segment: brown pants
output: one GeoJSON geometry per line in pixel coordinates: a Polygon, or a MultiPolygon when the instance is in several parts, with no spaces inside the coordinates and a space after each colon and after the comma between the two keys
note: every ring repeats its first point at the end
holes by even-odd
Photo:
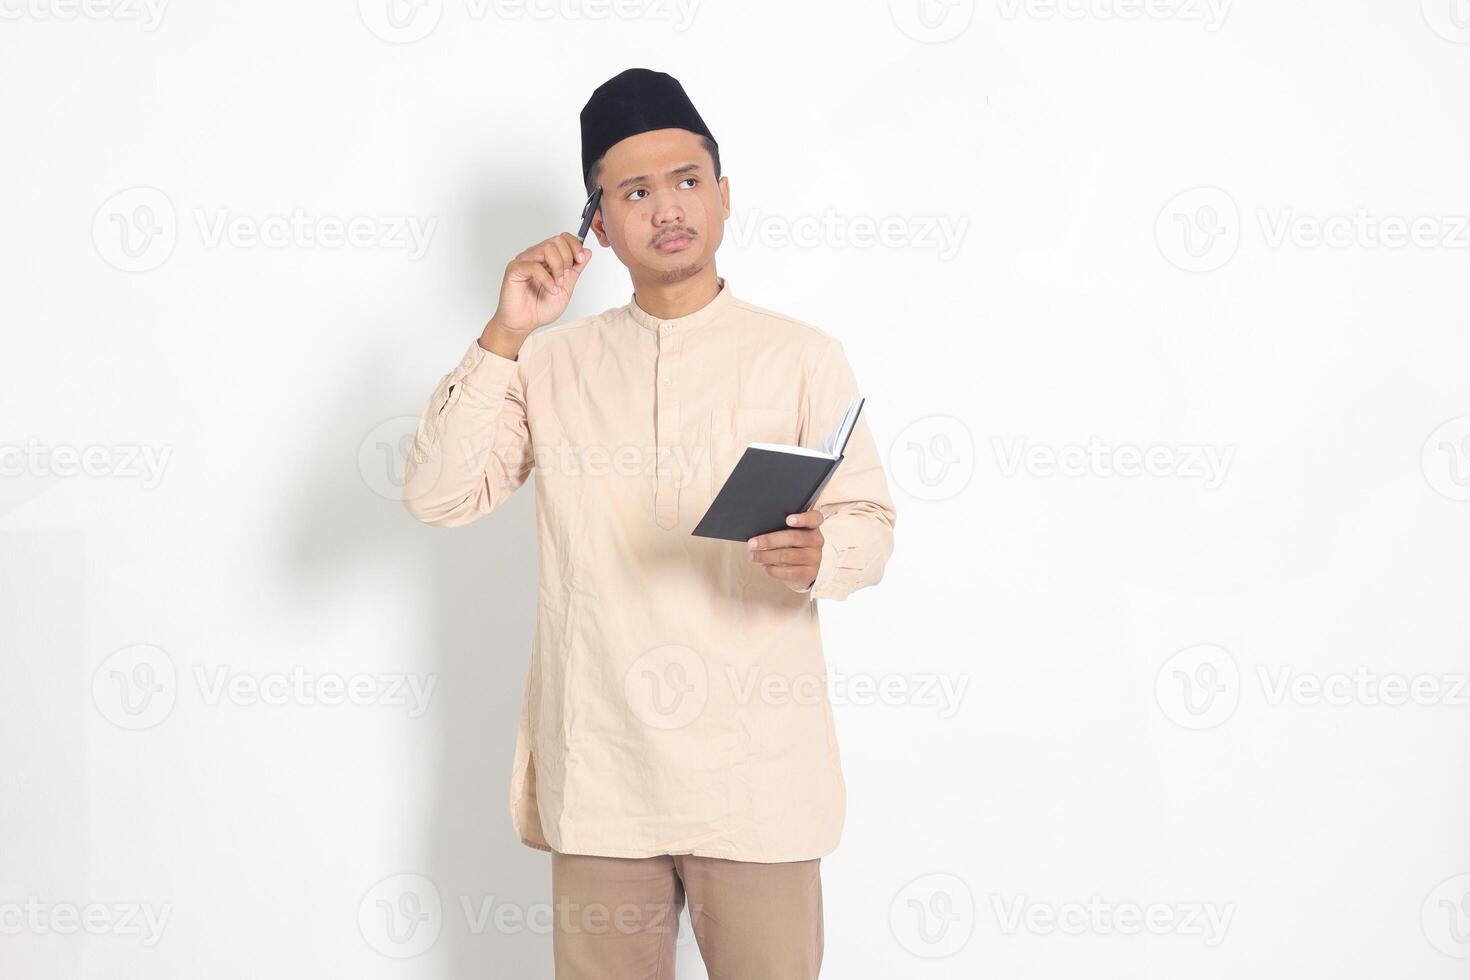
{"type": "Polygon", "coordinates": [[[768,864],[679,855],[635,859],[552,853],[555,980],[672,980],[679,915],[688,894],[692,927],[710,980],[817,980],[824,951],[820,860],[768,864]]]}

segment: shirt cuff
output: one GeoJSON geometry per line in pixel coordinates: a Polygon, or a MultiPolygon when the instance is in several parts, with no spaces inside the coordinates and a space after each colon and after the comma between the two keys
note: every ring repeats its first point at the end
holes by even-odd
{"type": "Polygon", "coordinates": [[[481,347],[477,339],[472,342],[451,376],[451,383],[466,381],[477,387],[502,387],[508,384],[516,371],[518,360],[505,357],[481,347]]]}
{"type": "Polygon", "coordinates": [[[823,524],[824,541],[818,573],[812,585],[806,589],[796,590],[815,598],[843,600],[858,587],[858,582],[864,568],[860,555],[860,550],[856,545],[844,543],[850,528],[835,520],[829,525],[823,524]]]}

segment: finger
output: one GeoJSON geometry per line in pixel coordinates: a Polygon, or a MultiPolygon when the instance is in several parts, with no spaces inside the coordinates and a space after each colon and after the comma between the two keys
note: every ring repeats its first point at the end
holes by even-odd
{"type": "Polygon", "coordinates": [[[566,242],[567,254],[567,260],[573,276],[592,260],[592,250],[580,239],[567,230],[556,236],[558,241],[566,242]]]}
{"type": "Polygon", "coordinates": [[[583,271],[587,268],[591,255],[591,250],[579,247],[573,252],[572,263],[564,274],[564,280],[566,284],[571,285],[575,283],[583,271]]]}
{"type": "Polygon", "coordinates": [[[572,278],[586,262],[582,257],[584,250],[590,255],[582,243],[571,233],[564,233],[556,237],[557,244],[565,259],[566,264],[563,268],[563,272],[568,278],[572,278]]]}
{"type": "Polygon", "coordinates": [[[583,264],[590,259],[591,250],[585,246],[584,242],[571,233],[564,233],[561,237],[568,247],[573,264],[583,264]]]}
{"type": "Polygon", "coordinates": [[[761,564],[772,565],[808,565],[820,561],[820,550],[811,548],[786,548],[751,553],[751,560],[761,564]]]}
{"type": "Polygon", "coordinates": [[[818,570],[815,566],[766,566],[765,570],[767,574],[779,580],[804,584],[813,582],[816,577],[818,570]]]}
{"type": "Polygon", "coordinates": [[[814,528],[820,526],[824,519],[823,513],[819,510],[814,509],[809,511],[788,515],[787,524],[794,527],[803,527],[814,528]]]}
{"type": "Polygon", "coordinates": [[[813,529],[795,529],[772,532],[749,539],[748,548],[757,551],[771,548],[794,547],[820,547],[822,540],[820,531],[813,529]]]}
{"type": "Polygon", "coordinates": [[[532,260],[517,263],[512,275],[519,281],[531,281],[539,285],[544,292],[557,293],[559,289],[554,278],[543,263],[532,260]]]}
{"type": "Polygon", "coordinates": [[[545,260],[548,253],[546,242],[539,242],[527,248],[516,257],[517,261],[536,262],[541,262],[545,260]]]}
{"type": "Polygon", "coordinates": [[[559,276],[564,266],[564,261],[558,249],[551,243],[544,242],[537,259],[550,273],[554,281],[559,276]]]}
{"type": "Polygon", "coordinates": [[[547,253],[548,261],[551,265],[554,275],[559,277],[573,264],[574,251],[559,234],[547,242],[547,253]]]}
{"type": "Polygon", "coordinates": [[[549,239],[527,250],[523,257],[525,261],[540,265],[549,271],[553,280],[559,275],[560,270],[557,265],[560,260],[559,253],[549,239]]]}

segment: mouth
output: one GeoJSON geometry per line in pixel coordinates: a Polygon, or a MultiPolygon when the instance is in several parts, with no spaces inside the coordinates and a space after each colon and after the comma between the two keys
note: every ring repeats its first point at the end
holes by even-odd
{"type": "Polygon", "coordinates": [[[655,247],[661,252],[668,253],[676,252],[682,250],[687,247],[692,243],[692,236],[681,234],[674,234],[658,242],[655,247]]]}

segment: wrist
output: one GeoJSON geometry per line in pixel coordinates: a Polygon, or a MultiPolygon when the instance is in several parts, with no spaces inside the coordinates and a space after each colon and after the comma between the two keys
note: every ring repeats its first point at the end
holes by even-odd
{"type": "Polygon", "coordinates": [[[498,324],[493,317],[485,327],[478,341],[480,347],[505,358],[513,360],[517,358],[520,349],[524,343],[527,334],[510,331],[498,324]]]}

